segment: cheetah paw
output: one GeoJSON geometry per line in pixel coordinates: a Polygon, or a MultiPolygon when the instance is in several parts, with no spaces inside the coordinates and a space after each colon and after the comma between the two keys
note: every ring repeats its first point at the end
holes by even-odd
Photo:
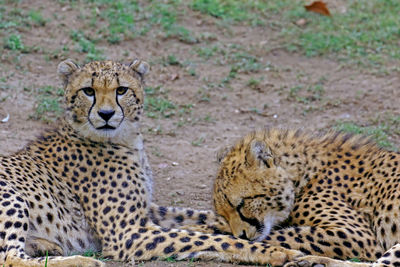
{"type": "Polygon", "coordinates": [[[286,249],[283,249],[274,251],[270,254],[270,258],[269,263],[274,266],[281,266],[285,263],[289,261],[289,262],[293,261],[298,258],[303,256],[305,255],[301,252],[297,250],[286,249]]]}
{"type": "MultiPolygon", "coordinates": [[[[320,256],[315,256],[309,255],[311,256],[306,256],[300,257],[292,261],[290,261],[283,266],[286,267],[338,267],[355,266],[355,264],[350,262],[340,260],[336,260],[331,258],[320,256]]],[[[356,265],[362,267],[365,265],[361,264],[356,265]]]]}
{"type": "Polygon", "coordinates": [[[287,261],[292,261],[297,259],[301,257],[304,257],[304,253],[298,250],[288,249],[286,251],[287,257],[287,261]]]}
{"type": "Polygon", "coordinates": [[[295,261],[289,262],[284,265],[284,267],[325,267],[325,265],[324,264],[320,264],[318,263],[314,264],[306,260],[297,260],[295,261]]]}

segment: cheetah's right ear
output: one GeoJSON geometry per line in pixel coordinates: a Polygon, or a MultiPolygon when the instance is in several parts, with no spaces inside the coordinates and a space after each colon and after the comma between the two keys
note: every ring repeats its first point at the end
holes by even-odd
{"type": "Polygon", "coordinates": [[[139,74],[143,77],[144,76],[149,72],[150,68],[149,64],[147,62],[139,60],[140,59],[135,59],[129,66],[130,68],[139,74]]]}
{"type": "Polygon", "coordinates": [[[248,153],[250,154],[247,161],[252,160],[258,164],[259,167],[264,166],[268,168],[269,168],[274,165],[274,158],[272,153],[270,149],[264,141],[258,140],[253,140],[250,144],[248,153]]]}
{"type": "Polygon", "coordinates": [[[74,73],[77,69],[81,68],[79,66],[70,59],[67,59],[59,63],[57,70],[58,73],[63,80],[63,81],[65,85],[68,81],[68,79],[72,73],[74,73]]]}
{"type": "Polygon", "coordinates": [[[224,158],[226,157],[229,152],[230,152],[231,148],[230,146],[226,146],[221,148],[217,151],[216,156],[217,163],[221,163],[224,158]]]}

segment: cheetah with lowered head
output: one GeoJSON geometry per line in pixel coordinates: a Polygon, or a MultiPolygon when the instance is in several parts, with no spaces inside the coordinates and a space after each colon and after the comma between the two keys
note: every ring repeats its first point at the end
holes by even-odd
{"type": "Polygon", "coordinates": [[[218,226],[229,230],[236,236],[265,242],[270,245],[299,250],[312,256],[301,257],[286,266],[315,266],[321,264],[331,267],[338,266],[400,266],[400,154],[379,148],[368,138],[335,132],[319,136],[291,130],[278,130],[274,129],[250,133],[237,143],[222,159],[220,168],[214,184],[214,201],[215,211],[226,220],[227,225],[218,226]],[[335,260],[356,258],[375,263],[363,263],[335,260]],[[283,227],[272,228],[280,223],[283,227]]]}
{"type": "MultiPolygon", "coordinates": [[[[149,68],[146,62],[136,60],[128,65],[110,61],[92,62],[80,67],[70,60],[59,63],[58,71],[64,82],[66,108],[65,119],[53,130],[48,131],[14,155],[0,157],[0,265],[10,267],[43,267],[46,260],[49,267],[104,266],[101,261],[77,255],[69,256],[89,250],[100,251],[104,257],[119,261],[148,260],[159,257],[173,257],[177,259],[215,259],[226,261],[281,264],[303,254],[298,251],[239,239],[225,235],[214,235],[161,227],[151,222],[149,214],[150,207],[159,211],[163,210],[151,203],[151,172],[144,152],[142,137],[139,131],[139,123],[143,110],[144,95],[142,81],[149,68]],[[43,255],[47,251],[53,255],[47,258],[34,258],[39,254],[43,255]]],[[[197,216],[187,210],[186,216],[197,216]]]]}

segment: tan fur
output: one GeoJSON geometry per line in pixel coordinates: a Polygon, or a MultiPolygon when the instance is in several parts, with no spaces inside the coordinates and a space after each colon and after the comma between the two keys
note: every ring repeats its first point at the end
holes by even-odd
{"type": "MultiPolygon", "coordinates": [[[[227,235],[215,235],[170,228],[162,228],[166,221],[164,209],[151,203],[152,185],[152,175],[144,150],[139,124],[144,102],[143,77],[149,69],[148,63],[137,60],[128,65],[112,61],[92,62],[80,67],[70,59],[60,63],[58,70],[65,86],[66,116],[54,130],[48,131],[16,154],[0,157],[0,265],[8,267],[44,267],[46,257],[34,258],[35,254],[44,255],[46,251],[52,254],[48,259],[48,267],[68,267],[83,266],[87,267],[104,266],[102,262],[91,258],[69,255],[89,250],[100,251],[104,257],[119,261],[129,262],[169,257],[179,259],[216,259],[231,262],[249,262],[261,264],[271,263],[280,265],[301,255],[299,251],[241,240],[227,235]],[[156,225],[155,218],[150,215],[150,206],[159,212],[161,219],[156,225]]],[[[195,214],[189,210],[166,209],[176,222],[181,221],[180,212],[191,218],[198,216],[196,221],[207,221],[208,213],[195,214]]]]}
{"type": "MultiPolygon", "coordinates": [[[[336,132],[319,135],[304,133],[300,131],[272,129],[250,133],[233,146],[222,160],[214,186],[214,205],[217,213],[225,218],[234,235],[258,240],[262,239],[269,244],[299,250],[307,254],[326,256],[342,259],[357,258],[364,260],[377,260],[377,266],[389,258],[389,262],[400,261],[400,251],[396,245],[400,240],[400,214],[398,210],[400,195],[400,154],[377,147],[369,138],[336,132]],[[280,222],[289,227],[279,230],[280,222]],[[382,258],[383,252],[389,249],[389,254],[382,258]]],[[[302,258],[312,263],[318,263],[318,257],[302,258]]],[[[332,261],[328,266],[339,266],[337,262],[332,261]]],[[[353,266],[352,263],[342,262],[343,266],[353,266]]]]}

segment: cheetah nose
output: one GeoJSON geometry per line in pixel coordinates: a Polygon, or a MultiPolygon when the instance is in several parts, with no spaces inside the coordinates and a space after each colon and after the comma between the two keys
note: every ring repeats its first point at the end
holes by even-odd
{"type": "Polygon", "coordinates": [[[107,122],[115,113],[115,111],[113,110],[99,110],[98,113],[99,116],[107,122]]]}
{"type": "Polygon", "coordinates": [[[241,235],[239,235],[239,238],[244,239],[248,239],[247,235],[245,230],[243,230],[241,235]]]}

